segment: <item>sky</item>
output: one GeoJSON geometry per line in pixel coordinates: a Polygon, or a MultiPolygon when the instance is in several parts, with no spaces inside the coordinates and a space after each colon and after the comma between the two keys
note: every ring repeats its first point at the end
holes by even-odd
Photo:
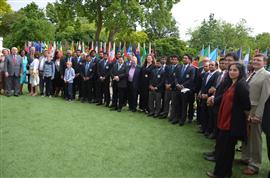
{"type": "MultiPolygon", "coordinates": [[[[247,26],[253,29],[252,35],[254,36],[260,33],[265,32],[270,32],[269,15],[270,0],[207,0],[182,0],[177,4],[173,6],[172,12],[173,16],[176,20],[179,28],[180,34],[180,38],[187,41],[190,37],[186,34],[189,28],[193,29],[201,23],[204,19],[208,19],[209,13],[214,13],[216,19],[221,19],[234,24],[238,22],[243,18],[247,20],[247,26]]],[[[56,0],[8,0],[8,2],[15,11],[25,6],[33,1],[37,4],[42,8],[44,8],[48,2],[53,2],[56,0]]]]}

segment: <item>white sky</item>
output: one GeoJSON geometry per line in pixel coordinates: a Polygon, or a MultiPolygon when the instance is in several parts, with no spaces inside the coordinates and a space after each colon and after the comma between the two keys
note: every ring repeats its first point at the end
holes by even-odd
{"type": "MultiPolygon", "coordinates": [[[[189,28],[193,29],[202,22],[203,19],[207,19],[210,13],[215,13],[215,18],[224,20],[231,23],[235,23],[239,22],[241,18],[247,19],[247,25],[253,29],[252,36],[264,32],[270,32],[270,13],[269,15],[270,0],[181,0],[181,2],[175,5],[172,10],[172,13],[176,20],[180,31],[180,35],[181,39],[186,40],[190,38],[185,34],[189,28]]],[[[46,7],[47,2],[53,2],[56,0],[8,0],[8,2],[12,7],[15,11],[25,6],[33,1],[37,4],[42,8],[46,7]]]]}

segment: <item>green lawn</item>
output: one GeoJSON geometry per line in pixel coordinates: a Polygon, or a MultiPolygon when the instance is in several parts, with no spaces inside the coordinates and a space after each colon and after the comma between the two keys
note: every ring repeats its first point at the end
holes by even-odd
{"type": "MultiPolygon", "coordinates": [[[[214,164],[203,160],[202,152],[212,149],[213,142],[198,134],[195,124],[185,125],[184,127],[174,126],[168,123],[167,120],[162,120],[150,118],[141,113],[133,113],[126,111],[126,107],[122,113],[111,111],[103,106],[96,106],[92,104],[81,103],[76,101],[72,102],[67,102],[59,98],[48,98],[24,96],[18,97],[8,97],[0,96],[0,128],[1,134],[0,161],[1,177],[160,177],[197,178],[206,177],[205,172],[213,169],[214,164]]],[[[260,175],[255,177],[266,177],[268,170],[270,166],[266,154],[266,149],[264,144],[263,165],[260,175]]],[[[234,168],[234,178],[239,178],[243,177],[239,171],[244,167],[235,165],[234,168]]]]}

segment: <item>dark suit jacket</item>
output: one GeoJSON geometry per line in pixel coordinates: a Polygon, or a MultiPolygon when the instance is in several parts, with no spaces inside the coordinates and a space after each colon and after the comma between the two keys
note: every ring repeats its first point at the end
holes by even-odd
{"type": "Polygon", "coordinates": [[[115,63],[115,64],[112,69],[111,74],[112,79],[114,76],[118,76],[119,77],[119,81],[114,81],[113,79],[113,83],[115,83],[116,82],[118,87],[121,88],[126,88],[127,86],[127,85],[128,69],[125,64],[126,63],[122,64],[122,65],[120,69],[118,71],[118,63],[115,63]]]}
{"type": "Polygon", "coordinates": [[[111,73],[110,73],[113,66],[111,62],[107,61],[106,65],[104,67],[105,61],[106,60],[100,60],[97,65],[97,72],[98,78],[103,77],[105,77],[105,79],[109,79],[111,73]]]}
{"type": "Polygon", "coordinates": [[[151,76],[151,73],[154,68],[154,66],[152,63],[151,65],[147,67],[143,66],[141,69],[140,80],[140,86],[141,90],[143,90],[144,92],[144,90],[148,85],[149,87],[149,80],[151,76]]]}
{"type": "Polygon", "coordinates": [[[262,121],[262,128],[266,135],[270,136],[270,97],[269,97],[265,104],[263,116],[262,121]]]}
{"type": "Polygon", "coordinates": [[[80,75],[83,77],[89,77],[91,81],[92,79],[93,81],[94,75],[94,71],[96,63],[92,61],[89,62],[89,67],[87,71],[85,73],[85,67],[86,69],[87,62],[86,62],[83,64],[82,65],[80,75]]]}
{"type": "Polygon", "coordinates": [[[203,72],[203,67],[199,67],[201,68],[195,69],[195,76],[194,80],[195,86],[194,86],[196,94],[197,93],[199,93],[200,89],[201,91],[202,83],[203,79],[205,74],[207,73],[203,72]]]}
{"type": "Polygon", "coordinates": [[[74,69],[76,74],[79,73],[80,73],[81,69],[80,69],[82,65],[82,58],[80,57],[78,62],[78,57],[74,57],[73,59],[72,57],[72,66],[74,69]]]}
{"type": "Polygon", "coordinates": [[[201,94],[208,94],[208,90],[212,87],[215,87],[216,86],[217,78],[219,77],[219,73],[217,70],[210,78],[206,84],[206,82],[207,78],[209,74],[210,73],[206,73],[203,78],[201,90],[201,94]]]}
{"type": "Polygon", "coordinates": [[[244,111],[248,111],[251,109],[251,105],[249,95],[249,87],[245,80],[246,79],[241,79],[241,80],[237,82],[234,95],[234,99],[232,108],[232,112],[231,125],[230,132],[231,136],[235,137],[240,140],[246,141],[247,139],[247,119],[245,114],[244,111]]]}
{"type": "MultiPolygon", "coordinates": [[[[132,85],[134,87],[132,88],[139,89],[140,76],[141,68],[138,66],[136,66],[135,71],[133,77],[132,85]]],[[[130,70],[131,66],[129,66],[128,68],[128,72],[130,70]]]]}
{"type": "Polygon", "coordinates": [[[174,74],[176,73],[174,73],[176,66],[173,70],[173,65],[166,65],[165,70],[165,84],[169,84],[173,85],[175,80],[175,78],[174,74]]]}
{"type": "Polygon", "coordinates": [[[164,91],[165,75],[165,71],[161,68],[154,68],[156,69],[152,70],[152,74],[151,75],[149,84],[153,86],[153,87],[157,87],[158,88],[157,92],[162,92],[164,91]]]}
{"type": "MultiPolygon", "coordinates": [[[[194,87],[194,83],[195,69],[193,66],[189,65],[186,69],[183,76],[181,76],[181,72],[183,67],[185,66],[183,65],[178,65],[175,70],[175,87],[178,83],[179,84],[184,86],[184,88],[188,88],[190,89],[194,87]]],[[[173,89],[176,90],[176,88],[173,89]]]]}

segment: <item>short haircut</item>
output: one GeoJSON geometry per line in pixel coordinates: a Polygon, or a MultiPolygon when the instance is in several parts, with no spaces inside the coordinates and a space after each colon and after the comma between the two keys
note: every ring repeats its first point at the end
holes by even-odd
{"type": "Polygon", "coordinates": [[[231,57],[235,60],[233,61],[238,61],[239,59],[239,58],[237,54],[233,52],[229,52],[231,53],[227,53],[224,58],[226,59],[227,57],[231,57]]]}
{"type": "Polygon", "coordinates": [[[262,57],[265,62],[267,59],[265,55],[261,53],[256,54],[254,57],[262,57]]]}

